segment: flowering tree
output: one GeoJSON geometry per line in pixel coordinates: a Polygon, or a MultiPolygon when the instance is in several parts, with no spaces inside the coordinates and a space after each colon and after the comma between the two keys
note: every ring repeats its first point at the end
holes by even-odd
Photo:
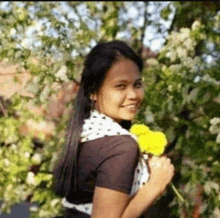
{"type": "MultiPolygon", "coordinates": [[[[101,40],[121,39],[127,41],[139,54],[143,54],[144,48],[143,43],[147,28],[152,24],[157,29],[158,33],[165,34],[166,30],[160,20],[169,20],[173,12],[174,17],[168,30],[165,44],[156,57],[152,58],[144,56],[145,68],[143,73],[146,84],[146,93],[142,110],[136,122],[147,124],[151,129],[163,131],[167,136],[169,144],[165,152],[173,159],[176,169],[176,174],[173,182],[186,201],[181,202],[171,190],[167,193],[155,204],[155,208],[166,208],[166,214],[163,209],[155,215],[149,210],[148,217],[167,217],[167,212],[171,213],[170,217],[219,217],[220,199],[219,187],[220,169],[219,164],[220,122],[219,69],[220,63],[219,54],[220,48],[219,23],[219,3],[210,2],[171,2],[164,6],[159,2],[153,3],[137,2],[11,2],[2,2],[0,6],[0,60],[3,65],[12,64],[17,66],[17,71],[14,78],[14,85],[24,82],[18,77],[27,73],[31,76],[25,82],[26,95],[16,91],[10,98],[2,95],[0,100],[0,198],[3,202],[1,210],[10,212],[10,208],[13,204],[25,201],[35,202],[40,206],[31,208],[33,217],[49,217],[62,213],[60,199],[52,190],[52,170],[57,157],[57,151],[63,144],[65,140],[65,133],[73,98],[62,101],[63,107],[67,109],[55,115],[48,114],[51,98],[57,101],[61,88],[72,82],[76,85],[79,80],[84,56],[94,44],[101,40]],[[163,10],[150,12],[150,4],[155,5],[163,10]],[[135,16],[127,11],[132,7],[139,12],[135,16]],[[34,113],[29,106],[41,108],[40,113],[34,113]],[[157,12],[161,14],[159,22],[153,15],[157,12]],[[32,131],[23,131],[27,126],[32,126],[32,131]],[[41,131],[37,132],[34,126],[38,124],[41,131]],[[42,129],[47,129],[51,129],[50,134],[42,129]]],[[[75,88],[70,90],[70,95],[74,94],[75,88]]],[[[0,79],[4,76],[0,72],[0,79]]]]}
{"type": "Polygon", "coordinates": [[[158,59],[148,60],[149,67],[146,70],[146,78],[147,82],[146,93],[146,102],[145,117],[141,117],[147,122],[156,128],[162,128],[168,137],[170,145],[167,150],[167,153],[172,156],[177,171],[174,180],[185,199],[184,203],[176,198],[174,198],[169,205],[173,207],[172,212],[180,214],[177,217],[219,217],[220,213],[220,190],[219,175],[220,170],[219,165],[219,130],[220,98],[219,93],[220,89],[219,64],[219,42],[220,38],[219,31],[219,24],[220,16],[216,11],[219,11],[219,3],[217,10],[215,3],[212,3],[213,8],[203,13],[194,18],[194,11],[189,17],[188,13],[183,14],[186,10],[191,12],[193,4],[198,4],[195,10],[199,10],[204,11],[205,3],[177,3],[176,18],[165,45],[160,51],[158,59]],[[183,21],[186,17],[191,20],[191,24],[187,23],[180,23],[180,16],[183,21]]]}

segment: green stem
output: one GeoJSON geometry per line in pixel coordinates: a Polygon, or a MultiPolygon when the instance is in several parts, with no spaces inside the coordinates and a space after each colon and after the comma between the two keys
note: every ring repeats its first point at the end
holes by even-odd
{"type": "Polygon", "coordinates": [[[173,190],[181,201],[184,202],[186,201],[184,199],[175,187],[171,181],[171,186],[173,190]]]}

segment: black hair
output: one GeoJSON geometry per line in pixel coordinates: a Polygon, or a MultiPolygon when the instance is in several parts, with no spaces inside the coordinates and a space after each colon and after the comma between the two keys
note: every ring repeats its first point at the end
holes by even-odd
{"type": "MultiPolygon", "coordinates": [[[[115,40],[110,42],[103,42],[96,45],[87,56],[84,64],[84,68],[82,74],[80,85],[73,110],[74,110],[74,114],[71,119],[67,131],[66,140],[66,144],[64,148],[63,152],[59,159],[59,161],[54,171],[54,188],[56,193],[62,196],[66,196],[70,190],[77,190],[76,177],[77,177],[76,172],[78,153],[80,145],[80,137],[84,120],[90,116],[90,112],[92,108],[92,103],[90,99],[90,95],[98,92],[101,86],[108,71],[116,61],[120,60],[120,56],[134,61],[137,65],[141,73],[143,67],[143,63],[141,58],[124,42],[119,40],[115,40]]],[[[123,121],[121,124],[124,128],[129,129],[131,125],[131,121],[123,121]]]]}

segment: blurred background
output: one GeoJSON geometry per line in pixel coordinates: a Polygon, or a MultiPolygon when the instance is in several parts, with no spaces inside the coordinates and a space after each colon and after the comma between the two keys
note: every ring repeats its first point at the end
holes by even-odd
{"type": "Polygon", "coordinates": [[[173,183],[183,198],[179,198],[172,188],[168,187],[167,192],[155,202],[146,214],[147,218],[220,218],[220,212],[220,48],[220,1],[185,1],[159,2],[155,1],[113,2],[64,2],[12,2],[0,2],[0,194],[1,208],[0,217],[13,218],[48,218],[62,213],[61,200],[52,190],[52,170],[57,157],[57,151],[62,147],[65,140],[65,130],[72,112],[72,107],[78,88],[85,55],[99,42],[117,39],[126,41],[144,60],[145,98],[142,109],[135,122],[144,123],[152,129],[163,131],[166,135],[169,142],[166,153],[172,160],[175,166],[176,172],[173,183]]]}

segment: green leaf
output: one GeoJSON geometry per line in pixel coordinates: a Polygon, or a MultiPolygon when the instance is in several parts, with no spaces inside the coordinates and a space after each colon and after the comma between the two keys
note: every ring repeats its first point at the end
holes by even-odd
{"type": "Polygon", "coordinates": [[[162,9],[160,13],[161,18],[165,19],[163,20],[168,20],[169,16],[170,15],[172,11],[170,7],[171,6],[167,6],[167,7],[162,9]]]}

